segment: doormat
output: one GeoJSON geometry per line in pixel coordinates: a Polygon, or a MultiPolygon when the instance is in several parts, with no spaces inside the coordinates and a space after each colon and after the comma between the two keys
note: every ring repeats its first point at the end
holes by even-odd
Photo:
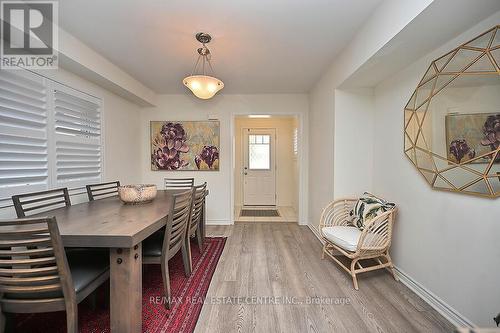
{"type": "Polygon", "coordinates": [[[242,209],[240,213],[240,217],[280,217],[278,210],[274,209],[265,209],[267,210],[259,209],[242,209]]]}

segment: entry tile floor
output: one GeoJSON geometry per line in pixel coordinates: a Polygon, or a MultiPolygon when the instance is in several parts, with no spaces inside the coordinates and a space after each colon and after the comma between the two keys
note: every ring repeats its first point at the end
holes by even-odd
{"type": "MultiPolygon", "coordinates": [[[[235,216],[234,218],[235,222],[297,222],[298,220],[297,215],[293,207],[287,206],[280,206],[276,207],[280,215],[279,217],[258,217],[240,216],[240,210],[245,207],[239,206],[235,206],[235,216]]],[[[251,209],[274,209],[274,207],[256,207],[252,206],[251,209]]]]}

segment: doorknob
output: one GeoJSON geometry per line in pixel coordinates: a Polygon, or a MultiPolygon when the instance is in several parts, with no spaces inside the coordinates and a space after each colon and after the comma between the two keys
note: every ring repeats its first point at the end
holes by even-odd
{"type": "Polygon", "coordinates": [[[244,175],[247,175],[247,172],[244,172],[244,175]]]}

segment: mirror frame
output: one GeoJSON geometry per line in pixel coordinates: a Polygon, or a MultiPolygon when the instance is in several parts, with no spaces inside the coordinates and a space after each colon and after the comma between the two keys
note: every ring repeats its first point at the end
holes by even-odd
{"type": "Polygon", "coordinates": [[[415,89],[404,109],[404,153],[430,186],[434,189],[467,194],[483,197],[495,198],[500,197],[500,191],[495,192],[490,181],[500,181],[500,173],[490,174],[493,164],[499,164],[494,161],[500,158],[500,146],[492,151],[458,163],[450,160],[447,156],[441,156],[428,148],[423,131],[424,121],[432,98],[457,78],[463,75],[493,75],[500,76],[500,26],[499,24],[469,41],[459,46],[442,56],[432,61],[430,65],[415,89]],[[466,173],[474,173],[477,178],[459,187],[442,174],[453,169],[462,171],[466,173]],[[475,51],[477,55],[470,62],[466,62],[460,70],[446,70],[447,66],[452,62],[455,66],[459,59],[456,55],[463,56],[464,52],[474,53],[468,51],[475,51]],[[467,166],[473,162],[485,156],[490,160],[483,173],[467,166]],[[484,180],[489,193],[472,192],[466,189],[484,180]],[[493,66],[488,70],[480,70],[472,66],[481,59],[485,62],[490,61],[493,66]],[[432,163],[431,169],[419,166],[418,155],[427,157],[432,163]],[[447,162],[448,167],[438,168],[436,163],[437,159],[441,162],[447,162]],[[438,86],[439,76],[450,79],[438,86]],[[446,183],[447,187],[437,186],[436,179],[442,184],[446,183]],[[418,143],[420,134],[423,142],[425,147],[418,143]],[[410,123],[412,123],[412,132],[408,132],[410,123]],[[429,81],[431,86],[421,89],[425,85],[429,86],[429,81]]]}

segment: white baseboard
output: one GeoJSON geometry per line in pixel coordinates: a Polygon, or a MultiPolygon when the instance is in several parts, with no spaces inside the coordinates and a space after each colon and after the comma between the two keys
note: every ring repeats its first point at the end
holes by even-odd
{"type": "Polygon", "coordinates": [[[445,302],[436,295],[415,280],[395,265],[396,272],[401,282],[416,294],[438,312],[455,326],[461,328],[466,327],[471,328],[476,326],[473,322],[461,314],[451,306],[445,302]]]}
{"type": "Polygon", "coordinates": [[[321,240],[321,236],[318,229],[314,226],[308,223],[307,225],[309,228],[317,238],[322,244],[324,243],[322,239],[321,240]]]}
{"type": "MultiPolygon", "coordinates": [[[[399,268],[395,266],[396,273],[400,281],[434,309],[455,326],[460,328],[465,327],[472,328],[477,326],[472,321],[468,319],[448,304],[442,300],[436,295],[420,284],[399,268]]],[[[308,224],[309,228],[321,243],[323,244],[319,231],[315,226],[308,224]]]]}
{"type": "Polygon", "coordinates": [[[206,225],[231,225],[234,223],[230,220],[216,219],[207,219],[206,221],[206,225]]]}

